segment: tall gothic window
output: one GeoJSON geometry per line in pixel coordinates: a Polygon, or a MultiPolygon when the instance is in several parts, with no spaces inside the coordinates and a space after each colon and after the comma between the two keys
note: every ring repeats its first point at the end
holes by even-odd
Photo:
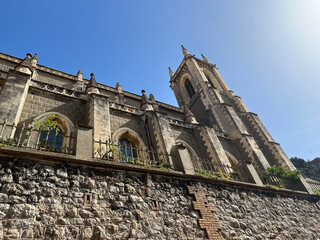
{"type": "Polygon", "coordinates": [[[204,73],[208,81],[213,88],[216,88],[211,80],[211,78],[205,73],[204,73]]]}
{"type": "Polygon", "coordinates": [[[125,138],[121,138],[119,142],[120,148],[120,157],[121,161],[126,162],[135,157],[135,153],[132,145],[130,141],[125,138]]]}
{"type": "Polygon", "coordinates": [[[192,97],[195,93],[194,89],[189,79],[186,79],[185,84],[184,84],[190,98],[192,98],[192,97]]]}
{"type": "Polygon", "coordinates": [[[40,136],[39,141],[40,146],[45,147],[50,147],[54,149],[55,150],[60,151],[62,150],[63,138],[63,134],[60,130],[58,133],[55,129],[50,129],[50,130],[45,132],[41,132],[40,136]]]}

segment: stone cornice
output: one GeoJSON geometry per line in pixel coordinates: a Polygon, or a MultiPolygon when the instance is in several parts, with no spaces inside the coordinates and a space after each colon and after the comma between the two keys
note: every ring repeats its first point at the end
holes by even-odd
{"type": "Polygon", "coordinates": [[[185,128],[192,129],[192,124],[190,124],[184,121],[168,117],[169,123],[176,126],[185,128]]]}
{"type": "Polygon", "coordinates": [[[109,107],[112,109],[118,110],[124,112],[130,113],[131,114],[138,115],[142,114],[143,110],[142,112],[139,108],[133,107],[132,106],[120,103],[117,103],[113,101],[109,101],[110,103],[109,107]]]}
{"type": "Polygon", "coordinates": [[[37,88],[43,90],[57,94],[73,98],[82,99],[80,100],[85,100],[86,94],[81,92],[79,92],[69,89],[61,87],[57,87],[57,86],[45,83],[38,81],[32,80],[30,86],[31,87],[37,88]]]}

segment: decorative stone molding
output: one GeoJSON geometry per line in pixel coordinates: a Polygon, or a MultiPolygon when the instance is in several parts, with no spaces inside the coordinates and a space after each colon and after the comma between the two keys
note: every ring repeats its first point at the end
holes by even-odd
{"type": "Polygon", "coordinates": [[[79,92],[69,89],[64,88],[49,84],[38,81],[32,80],[31,85],[29,86],[41,89],[58,94],[66,96],[75,98],[82,99],[84,100],[86,95],[83,93],[79,92]]]}
{"type": "Polygon", "coordinates": [[[128,105],[123,104],[110,101],[110,106],[108,106],[112,109],[113,109],[129,113],[132,114],[139,115],[143,112],[139,109],[128,105]]]}
{"type": "Polygon", "coordinates": [[[170,124],[180,127],[182,127],[192,129],[192,124],[190,124],[181,120],[174,119],[172,118],[168,118],[170,124]]]}

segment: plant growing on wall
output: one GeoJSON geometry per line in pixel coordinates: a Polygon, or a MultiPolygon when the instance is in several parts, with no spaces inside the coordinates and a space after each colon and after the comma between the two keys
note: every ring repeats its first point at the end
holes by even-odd
{"type": "Polygon", "coordinates": [[[58,121],[56,119],[56,115],[54,114],[50,114],[43,120],[39,122],[39,119],[35,119],[34,122],[38,122],[34,126],[36,130],[37,128],[40,132],[39,147],[40,149],[51,150],[61,150],[62,138],[61,136],[58,136],[58,133],[62,130],[60,130],[58,121]],[[57,138],[59,141],[58,145],[57,143],[57,138]]]}
{"type": "Polygon", "coordinates": [[[301,175],[301,174],[298,170],[292,171],[282,166],[271,166],[273,167],[268,167],[265,171],[265,175],[268,177],[264,180],[270,184],[280,187],[289,187],[297,181],[301,175]]]}
{"type": "MultiPolygon", "coordinates": [[[[55,131],[53,132],[58,133],[60,131],[59,124],[56,119],[56,115],[54,114],[50,114],[42,121],[41,121],[34,125],[35,128],[42,132],[49,131],[55,131]]],[[[35,119],[34,122],[40,121],[39,120],[39,119],[35,119]]]]}
{"type": "Polygon", "coordinates": [[[13,138],[5,139],[4,139],[0,137],[0,145],[8,146],[12,146],[16,145],[16,140],[12,139],[13,138]]]}
{"type": "Polygon", "coordinates": [[[221,171],[217,172],[209,171],[201,169],[195,169],[195,173],[197,176],[208,177],[209,177],[213,179],[231,180],[232,180],[232,177],[231,177],[227,174],[221,171]]]}

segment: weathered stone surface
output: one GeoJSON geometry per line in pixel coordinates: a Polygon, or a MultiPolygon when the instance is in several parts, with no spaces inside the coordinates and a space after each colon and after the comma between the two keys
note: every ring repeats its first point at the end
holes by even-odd
{"type": "MultiPolygon", "coordinates": [[[[19,179],[14,177],[12,183],[4,183],[0,187],[0,239],[110,239],[126,239],[130,238],[150,240],[167,239],[191,239],[198,240],[207,238],[205,232],[199,228],[198,220],[200,216],[199,212],[193,210],[192,204],[194,197],[187,192],[187,186],[191,183],[164,177],[152,176],[146,181],[146,174],[133,174],[121,172],[106,171],[75,167],[66,167],[44,164],[28,161],[30,168],[22,167],[24,161],[19,160],[10,174],[19,175],[19,179]],[[85,206],[84,197],[87,192],[93,195],[93,201],[91,206],[85,206]],[[159,209],[154,209],[152,200],[158,200],[159,209]]],[[[222,236],[226,239],[232,239],[236,237],[240,239],[316,239],[320,237],[320,210],[311,200],[241,189],[232,188],[211,184],[202,184],[202,188],[206,188],[208,192],[207,197],[208,203],[213,203],[215,209],[214,216],[220,221],[222,236]]],[[[0,159],[0,171],[7,173],[9,159],[0,159]]]]}
{"type": "Polygon", "coordinates": [[[8,200],[8,195],[3,193],[0,193],[0,203],[6,203],[8,200]]]}

